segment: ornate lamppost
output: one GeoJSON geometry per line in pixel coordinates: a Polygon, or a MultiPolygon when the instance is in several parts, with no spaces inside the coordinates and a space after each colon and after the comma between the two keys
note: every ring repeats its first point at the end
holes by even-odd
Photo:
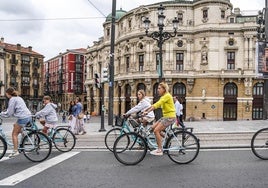
{"type": "Polygon", "coordinates": [[[145,18],[143,22],[144,22],[146,36],[150,37],[157,41],[157,42],[159,49],[159,65],[158,69],[159,77],[159,82],[161,82],[163,78],[163,69],[162,49],[163,43],[167,40],[172,37],[175,37],[177,33],[178,24],[179,22],[176,16],[172,22],[173,24],[174,33],[169,33],[171,32],[164,31],[164,20],[166,16],[165,17],[164,12],[165,8],[164,8],[161,3],[160,6],[158,8],[158,25],[159,31],[155,31],[150,34],[148,33],[149,27],[151,22],[148,17],[145,18]]]}

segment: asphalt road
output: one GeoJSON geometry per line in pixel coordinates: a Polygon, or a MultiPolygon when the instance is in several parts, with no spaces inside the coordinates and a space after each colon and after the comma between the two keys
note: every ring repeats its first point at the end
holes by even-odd
{"type": "Polygon", "coordinates": [[[63,154],[53,150],[52,156],[48,160],[41,164],[29,162],[22,154],[18,158],[0,161],[0,184],[8,180],[15,174],[15,177],[31,176],[22,181],[14,182],[14,188],[35,187],[76,187],[85,188],[83,187],[96,188],[153,188],[164,187],[169,188],[173,187],[184,188],[208,188],[212,187],[223,188],[230,187],[239,188],[268,188],[267,172],[268,166],[268,161],[264,161],[260,160],[253,155],[250,150],[216,150],[210,151],[202,150],[196,160],[190,164],[184,165],[178,165],[174,163],[166,156],[152,156],[148,154],[142,162],[135,166],[124,166],[116,160],[111,152],[97,150],[99,151],[75,151],[63,154]],[[48,169],[40,170],[48,165],[52,165],[48,169]],[[30,174],[39,170],[40,173],[32,175],[30,174]]]}

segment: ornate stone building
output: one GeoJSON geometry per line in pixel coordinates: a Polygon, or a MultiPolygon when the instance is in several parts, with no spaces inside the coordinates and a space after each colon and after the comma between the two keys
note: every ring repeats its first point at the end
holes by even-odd
{"type": "MultiPolygon", "coordinates": [[[[157,9],[161,3],[165,9],[165,31],[173,32],[172,21],[176,16],[180,22],[176,37],[171,38],[163,43],[163,77],[170,87],[171,94],[179,96],[183,99],[185,119],[227,120],[262,119],[263,113],[263,79],[257,76],[256,68],[257,64],[256,55],[256,36],[257,32],[256,15],[248,16],[243,16],[238,8],[233,9],[233,6],[229,0],[196,0],[192,1],[176,0],[174,1],[165,1],[150,5],[138,7],[128,12],[118,9],[116,16],[114,76],[114,114],[121,114],[137,103],[136,93],[138,89],[143,88],[149,97],[156,100],[158,80],[159,49],[155,40],[146,36],[143,21],[144,17],[149,17],[151,21],[149,33],[158,30],[157,23],[157,9]]],[[[85,84],[87,90],[88,106],[90,111],[100,114],[101,106],[101,99],[99,90],[94,87],[94,73],[100,73],[102,68],[108,66],[109,61],[111,18],[109,15],[103,24],[104,35],[87,50],[87,74],[85,84]]],[[[104,88],[104,104],[108,108],[108,82],[104,88]]]]}
{"type": "Polygon", "coordinates": [[[14,45],[14,44],[5,43],[3,38],[1,38],[0,45],[0,110],[7,108],[7,103],[5,95],[5,90],[9,87],[14,87],[18,91],[20,95],[25,101],[30,110],[34,111],[38,110],[42,107],[43,85],[42,74],[43,62],[44,56],[32,50],[32,46],[24,47],[19,44],[14,45]]]}

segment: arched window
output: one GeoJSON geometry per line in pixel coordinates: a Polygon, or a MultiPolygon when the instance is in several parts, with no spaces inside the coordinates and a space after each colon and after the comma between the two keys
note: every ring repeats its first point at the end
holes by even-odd
{"type": "Polygon", "coordinates": [[[184,84],[182,83],[176,83],[173,87],[173,95],[176,96],[181,97],[186,95],[186,88],[184,84]]]}
{"type": "Polygon", "coordinates": [[[140,82],[137,86],[137,91],[141,89],[145,91],[146,93],[146,88],[145,84],[141,83],[140,82]]]}

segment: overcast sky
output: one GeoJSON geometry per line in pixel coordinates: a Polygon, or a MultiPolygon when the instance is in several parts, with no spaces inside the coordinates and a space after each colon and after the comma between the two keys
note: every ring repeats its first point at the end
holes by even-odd
{"type": "MultiPolygon", "coordinates": [[[[45,56],[45,61],[57,55],[61,52],[65,52],[66,49],[85,48],[88,46],[92,46],[93,42],[98,40],[103,34],[103,30],[102,25],[105,21],[105,17],[112,12],[112,0],[0,0],[0,37],[4,37],[6,43],[16,44],[19,43],[25,47],[32,46],[33,50],[45,56]]],[[[234,7],[238,7],[242,10],[251,10],[255,11],[260,10],[265,6],[265,0],[230,0],[234,7]]],[[[145,3],[148,4],[160,2],[162,0],[117,0],[117,9],[123,8],[121,9],[128,11],[145,3]]]]}

